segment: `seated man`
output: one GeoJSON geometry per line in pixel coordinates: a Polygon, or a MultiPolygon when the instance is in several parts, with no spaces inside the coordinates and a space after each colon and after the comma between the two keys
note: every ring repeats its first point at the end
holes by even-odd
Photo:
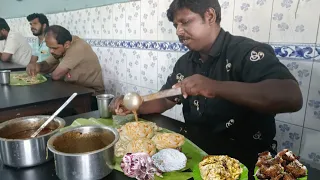
{"type": "Polygon", "coordinates": [[[45,74],[48,73],[52,73],[51,75],[53,80],[58,80],[63,79],[67,82],[77,84],[89,88],[91,88],[97,92],[104,90],[104,86],[102,76],[102,71],[97,56],[88,43],[76,36],[72,36],[68,30],[63,27],[55,25],[46,28],[45,40],[51,54],[48,59],[40,63],[30,62],[27,67],[27,71],[29,75],[35,75],[40,72],[45,74]]]}
{"type": "Polygon", "coordinates": [[[11,31],[9,26],[5,20],[6,19],[0,18],[0,41],[4,41],[0,47],[0,60],[3,61],[10,61],[21,65],[26,66],[30,60],[32,52],[31,46],[28,43],[25,37],[24,37],[19,33],[11,31]]]}
{"type": "Polygon", "coordinates": [[[43,14],[34,13],[27,16],[27,20],[28,20],[30,24],[31,30],[34,36],[36,36],[38,40],[37,42],[33,44],[32,51],[32,56],[31,61],[37,62],[41,62],[47,59],[50,55],[49,49],[46,45],[44,35],[45,37],[45,31],[48,26],[49,28],[49,23],[47,17],[43,14]]]}

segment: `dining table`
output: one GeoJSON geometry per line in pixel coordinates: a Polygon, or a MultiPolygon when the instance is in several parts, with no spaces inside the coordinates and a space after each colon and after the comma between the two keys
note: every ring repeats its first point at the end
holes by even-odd
{"type": "MultiPolygon", "coordinates": [[[[23,168],[19,169],[10,167],[3,165],[0,158],[0,180],[56,180],[60,179],[56,175],[54,161],[52,160],[44,164],[33,167],[27,168],[23,168]]],[[[184,125],[184,123],[162,115],[158,114],[151,114],[149,115],[142,115],[141,118],[155,123],[159,126],[170,130],[179,133],[184,125]]],[[[91,111],[91,112],[63,118],[66,122],[66,126],[72,125],[72,122],[78,118],[99,118],[99,111],[91,111]]],[[[128,177],[121,172],[114,170],[102,180],[132,180],[128,177]]],[[[317,180],[320,175],[320,170],[313,168],[306,164],[308,171],[308,180],[317,180]]],[[[201,136],[198,137],[201,138],[201,136]]]]}
{"type": "Polygon", "coordinates": [[[79,93],[61,114],[63,117],[72,115],[79,114],[91,111],[91,106],[92,96],[94,92],[93,90],[85,87],[69,83],[62,81],[54,81],[49,78],[46,82],[39,84],[23,86],[0,85],[0,123],[8,120],[20,117],[35,115],[50,115],[54,113],[73,93],[79,93]]]}
{"type": "Polygon", "coordinates": [[[24,71],[26,70],[26,66],[25,66],[11,62],[5,62],[0,60],[0,70],[4,70],[17,71],[24,71]]]}

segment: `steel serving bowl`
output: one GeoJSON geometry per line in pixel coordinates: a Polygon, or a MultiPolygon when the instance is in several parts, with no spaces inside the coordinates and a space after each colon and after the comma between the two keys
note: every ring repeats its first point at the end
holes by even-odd
{"type": "Polygon", "coordinates": [[[0,124],[0,155],[4,164],[8,166],[15,167],[29,167],[38,165],[48,161],[53,158],[53,154],[48,151],[47,146],[47,142],[51,136],[58,132],[60,128],[65,127],[65,121],[61,118],[56,117],[55,119],[46,126],[47,132],[44,134],[39,134],[36,138],[31,138],[31,134],[39,128],[50,116],[38,115],[40,116],[34,116],[22,117],[14,119],[4,122],[0,124]],[[27,136],[28,133],[30,138],[22,138],[22,136],[27,136]]]}
{"type": "Polygon", "coordinates": [[[114,152],[115,144],[119,139],[119,135],[116,129],[106,126],[91,125],[89,126],[82,126],[74,127],[56,134],[49,139],[48,144],[48,148],[54,154],[56,173],[59,178],[65,180],[86,180],[101,179],[111,173],[114,168],[115,163],[114,152]]]}

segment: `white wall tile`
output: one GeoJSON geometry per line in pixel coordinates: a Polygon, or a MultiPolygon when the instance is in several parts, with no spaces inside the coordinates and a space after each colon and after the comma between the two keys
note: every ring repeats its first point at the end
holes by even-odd
{"type": "MultiPolygon", "coordinates": [[[[82,10],[77,11],[76,22],[77,20],[77,35],[82,38],[86,38],[87,36],[86,31],[87,33],[86,27],[87,29],[88,25],[86,21],[86,12],[84,9],[82,10]]],[[[56,18],[58,17],[54,17],[52,18],[56,18]]]]}
{"type": "Polygon", "coordinates": [[[173,71],[174,66],[177,61],[177,53],[175,52],[158,52],[158,73],[157,77],[158,81],[157,80],[158,86],[159,91],[166,82],[168,77],[173,71]]]}
{"type": "Polygon", "coordinates": [[[274,2],[270,35],[270,42],[296,43],[316,43],[316,37],[320,12],[318,8],[320,5],[320,1],[314,0],[275,0],[274,2]]]}
{"type": "Polygon", "coordinates": [[[158,0],[141,0],[141,39],[146,40],[157,40],[157,32],[158,26],[157,28],[158,22],[158,0]]]}
{"type": "Polygon", "coordinates": [[[116,95],[116,96],[125,95],[125,94],[127,90],[127,84],[124,82],[119,81],[115,81],[116,95]]]}
{"type": "Polygon", "coordinates": [[[320,77],[320,64],[319,62],[315,62],[313,65],[313,67],[311,81],[309,92],[309,94],[307,104],[307,108],[306,113],[305,122],[304,126],[308,128],[319,130],[320,130],[320,85],[319,81],[320,77]]]}
{"type": "Polygon", "coordinates": [[[278,151],[280,151],[284,149],[288,149],[292,150],[295,154],[299,154],[300,150],[300,146],[302,133],[302,127],[285,123],[277,121],[276,122],[276,135],[275,139],[277,140],[278,146],[278,151]]]}
{"type": "Polygon", "coordinates": [[[176,30],[174,27],[172,22],[169,22],[168,18],[167,17],[167,11],[169,7],[173,0],[160,0],[158,11],[158,40],[165,41],[178,41],[178,38],[176,34],[176,30]]]}
{"type": "Polygon", "coordinates": [[[141,94],[142,96],[154,93],[158,92],[157,91],[149,88],[140,87],[141,94]]]}
{"type": "Polygon", "coordinates": [[[234,15],[233,30],[234,34],[240,35],[252,38],[258,41],[268,42],[269,38],[270,23],[271,19],[272,1],[260,0],[256,1],[248,0],[236,0],[235,3],[234,15]]]}
{"type": "Polygon", "coordinates": [[[117,81],[126,82],[127,64],[127,56],[125,50],[126,49],[122,49],[116,48],[114,50],[114,64],[115,74],[115,78],[117,81]]]}
{"type": "Polygon", "coordinates": [[[114,58],[114,49],[112,48],[102,48],[102,64],[101,64],[104,74],[104,78],[113,79],[115,79],[115,70],[114,65],[115,67],[114,58]]]}
{"type": "Polygon", "coordinates": [[[140,71],[141,69],[140,85],[143,87],[155,90],[157,90],[157,74],[158,58],[157,51],[151,51],[143,50],[145,51],[141,51],[141,58],[140,71]]]}
{"type": "Polygon", "coordinates": [[[126,92],[124,93],[135,92],[139,94],[141,93],[141,88],[138,86],[130,84],[127,84],[126,89],[125,88],[126,92]]]}
{"type": "Polygon", "coordinates": [[[126,9],[126,29],[125,33],[126,37],[126,40],[139,40],[141,37],[140,27],[141,21],[141,5],[140,1],[135,1],[133,2],[125,3],[126,9]]]}
{"type": "Polygon", "coordinates": [[[113,5],[107,5],[109,6],[104,6],[100,8],[101,20],[101,38],[104,39],[113,39],[113,5]]]}
{"type": "Polygon", "coordinates": [[[92,8],[88,10],[89,23],[90,23],[89,37],[93,39],[101,39],[101,15],[100,8],[95,7],[97,8],[92,8]]]}
{"type": "Polygon", "coordinates": [[[320,140],[319,142],[320,136],[320,132],[304,128],[303,130],[303,134],[301,147],[300,154],[301,160],[303,160],[303,162],[308,164],[312,167],[317,169],[320,170],[320,140]]]}
{"type": "Polygon", "coordinates": [[[120,3],[118,4],[114,4],[113,7],[113,38],[116,39],[125,39],[125,28],[126,30],[125,24],[125,20],[126,14],[125,9],[125,5],[124,3],[120,3]]]}
{"type": "MultiPolygon", "coordinates": [[[[319,18],[318,25],[318,29],[317,36],[318,34],[317,39],[317,44],[320,44],[320,15],[319,18]]],[[[319,54],[320,54],[320,53],[319,52],[319,54]]]]}
{"type": "Polygon", "coordinates": [[[220,0],[221,10],[222,18],[221,23],[221,27],[225,30],[230,32],[233,33],[233,28],[234,10],[235,0],[220,0]]]}
{"type": "Polygon", "coordinates": [[[111,95],[116,95],[116,82],[114,80],[105,78],[105,75],[104,77],[104,84],[106,93],[113,94],[111,95]]]}
{"type": "Polygon", "coordinates": [[[141,55],[141,51],[139,50],[130,49],[126,49],[127,59],[127,73],[126,82],[127,82],[134,85],[140,86],[140,77],[141,73],[140,73],[141,55]]]}
{"type": "Polygon", "coordinates": [[[312,68],[313,62],[312,60],[297,61],[287,60],[281,60],[281,61],[290,71],[295,77],[299,83],[300,88],[302,92],[303,98],[303,107],[298,112],[292,113],[286,113],[278,114],[276,117],[277,120],[279,120],[293,124],[301,126],[303,126],[307,102],[309,87],[312,68]]]}

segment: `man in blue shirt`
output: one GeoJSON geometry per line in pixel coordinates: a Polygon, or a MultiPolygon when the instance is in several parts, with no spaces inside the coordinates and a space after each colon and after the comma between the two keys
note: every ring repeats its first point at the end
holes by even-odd
{"type": "Polygon", "coordinates": [[[32,33],[33,33],[33,35],[38,37],[38,41],[32,45],[32,50],[33,48],[31,62],[41,62],[47,59],[50,55],[49,49],[46,45],[45,39],[44,38],[45,34],[45,30],[48,26],[49,28],[49,23],[47,17],[43,14],[34,13],[27,16],[27,20],[29,21],[32,33]]]}

